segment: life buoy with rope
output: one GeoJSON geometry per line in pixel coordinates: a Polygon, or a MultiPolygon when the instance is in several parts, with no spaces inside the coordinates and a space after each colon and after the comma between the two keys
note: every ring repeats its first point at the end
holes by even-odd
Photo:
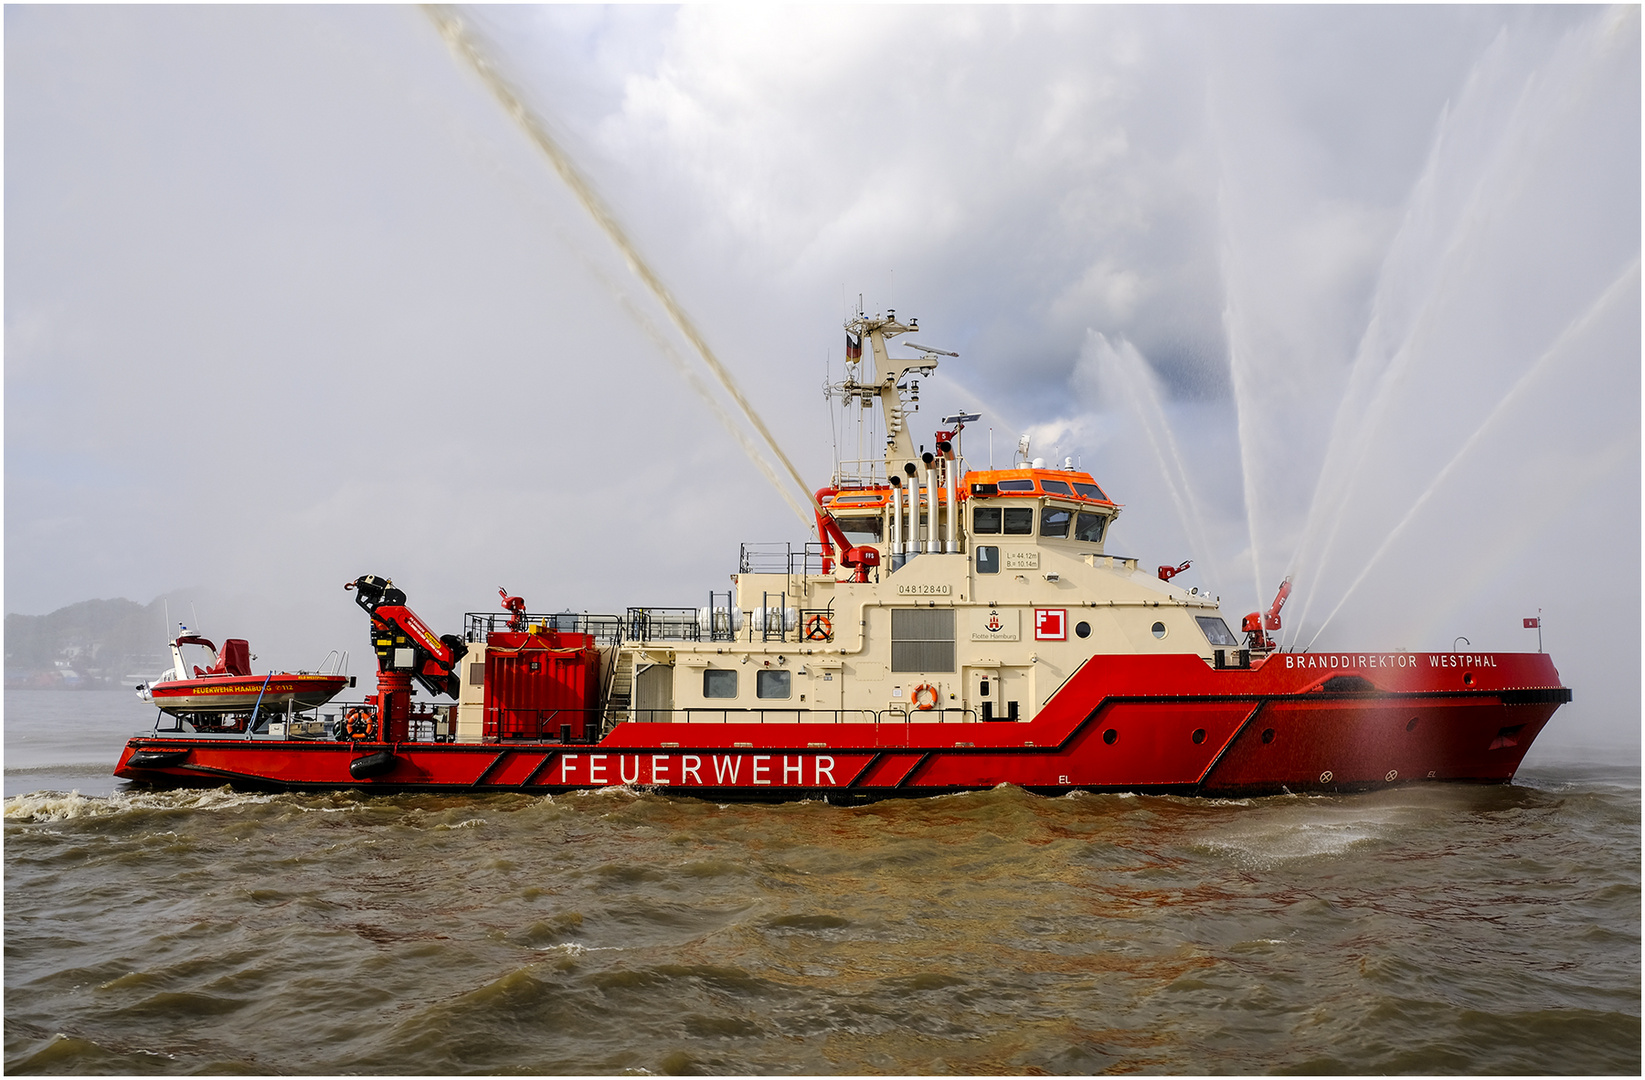
{"type": "Polygon", "coordinates": [[[832,626],[830,618],[824,614],[814,614],[809,617],[807,621],[806,637],[810,640],[817,641],[823,641],[830,640],[832,636],[832,626]]]}
{"type": "Polygon", "coordinates": [[[940,695],[937,689],[931,684],[922,684],[915,688],[912,694],[912,702],[919,711],[929,711],[936,707],[940,699],[940,695]],[[922,694],[929,693],[929,700],[922,700],[922,694]]]}
{"type": "Polygon", "coordinates": [[[355,741],[375,741],[377,724],[375,715],[364,709],[355,709],[349,711],[345,718],[345,730],[350,740],[355,741]]]}

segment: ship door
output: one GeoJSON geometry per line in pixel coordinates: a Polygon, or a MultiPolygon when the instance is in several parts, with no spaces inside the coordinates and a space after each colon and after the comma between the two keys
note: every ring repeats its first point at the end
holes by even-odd
{"type": "Polygon", "coordinates": [[[673,719],[673,680],[675,668],[671,665],[652,664],[641,668],[635,678],[634,718],[655,722],[667,722],[673,719]]]}
{"type": "Polygon", "coordinates": [[[990,692],[995,702],[993,711],[994,719],[1006,721],[1027,721],[1033,716],[1032,669],[1027,667],[1003,667],[995,670],[990,692]]]}
{"type": "Polygon", "coordinates": [[[1007,719],[1006,711],[1001,704],[1001,669],[996,667],[968,668],[967,687],[968,691],[967,706],[972,716],[978,721],[994,721],[1007,719]]]}
{"type": "Polygon", "coordinates": [[[818,718],[828,720],[844,720],[838,711],[843,709],[843,667],[827,664],[808,665],[810,699],[804,707],[835,715],[818,718]]]}

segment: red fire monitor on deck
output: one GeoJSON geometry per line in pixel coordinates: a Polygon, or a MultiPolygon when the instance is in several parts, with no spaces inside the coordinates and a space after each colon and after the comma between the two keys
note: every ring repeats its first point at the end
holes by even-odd
{"type": "Polygon", "coordinates": [[[1246,615],[1242,621],[1242,631],[1248,635],[1249,645],[1254,650],[1271,651],[1275,646],[1274,642],[1264,631],[1280,630],[1282,626],[1280,613],[1291,591],[1292,585],[1291,580],[1288,576],[1282,583],[1269,610],[1264,615],[1254,612],[1246,615]]]}

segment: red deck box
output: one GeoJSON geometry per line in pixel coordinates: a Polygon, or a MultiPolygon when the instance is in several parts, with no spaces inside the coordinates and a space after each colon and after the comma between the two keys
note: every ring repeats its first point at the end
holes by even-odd
{"type": "Polygon", "coordinates": [[[488,635],[485,668],[484,737],[508,740],[568,739],[580,742],[599,730],[600,658],[592,636],[584,634],[550,631],[542,632],[498,632],[488,635]]]}

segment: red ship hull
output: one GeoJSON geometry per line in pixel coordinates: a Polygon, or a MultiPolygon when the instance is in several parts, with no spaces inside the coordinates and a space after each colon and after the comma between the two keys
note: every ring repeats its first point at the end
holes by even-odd
{"type": "Polygon", "coordinates": [[[1292,792],[1365,790],[1412,781],[1508,782],[1552,712],[1571,697],[1544,654],[1394,654],[1276,654],[1246,670],[1214,670],[1197,656],[1100,655],[1089,659],[1030,722],[944,723],[881,719],[878,723],[621,723],[599,743],[539,741],[348,743],[155,734],[130,740],[115,771],[122,778],[159,784],[222,784],[292,790],[330,789],[557,792],[625,785],[718,799],[857,799],[926,795],[1012,784],[1049,795],[1073,790],[1159,792],[1228,797],[1292,792]]]}

